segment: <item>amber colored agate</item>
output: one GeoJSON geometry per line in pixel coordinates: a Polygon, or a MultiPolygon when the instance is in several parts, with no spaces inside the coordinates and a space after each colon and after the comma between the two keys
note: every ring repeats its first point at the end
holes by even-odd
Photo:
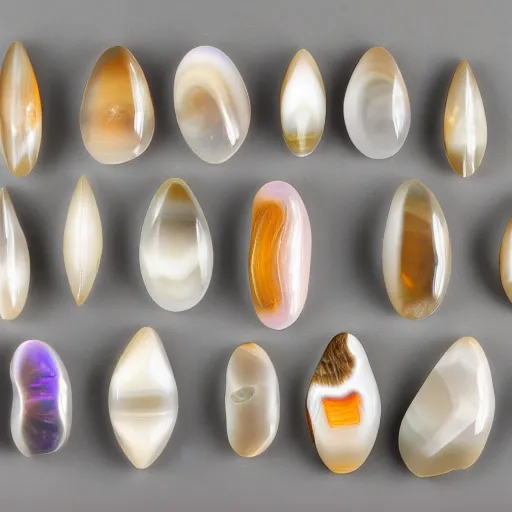
{"type": "Polygon", "coordinates": [[[322,399],[322,403],[330,428],[345,426],[358,425],[360,422],[360,407],[361,397],[357,392],[353,392],[343,397],[325,397],[322,399]]]}

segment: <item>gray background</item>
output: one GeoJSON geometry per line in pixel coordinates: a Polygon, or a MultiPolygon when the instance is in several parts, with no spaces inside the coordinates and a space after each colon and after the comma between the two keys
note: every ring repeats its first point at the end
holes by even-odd
{"type": "Polygon", "coordinates": [[[512,387],[512,308],[501,289],[497,263],[501,236],[512,211],[511,133],[512,89],[510,2],[378,0],[259,0],[113,1],[16,0],[3,3],[0,18],[0,52],[17,38],[25,43],[38,76],[44,107],[44,137],[39,163],[31,176],[20,180],[0,168],[0,183],[8,186],[31,250],[33,277],[27,307],[16,321],[0,323],[0,441],[0,509],[4,511],[186,511],[387,510],[433,511],[506,510],[512,497],[512,387]],[[448,346],[464,334],[476,337],[486,350],[493,372],[497,402],[495,422],[485,453],[472,469],[433,479],[419,480],[404,468],[396,448],[400,419],[427,374],[448,346]],[[376,446],[363,468],[350,475],[333,475],[322,465],[309,438],[303,414],[307,383],[327,342],[338,332],[349,331],[363,341],[379,385],[384,409],[376,446]],[[245,274],[252,197],[264,182],[276,179],[290,181],[302,195],[311,219],[314,243],[309,297],[301,318],[285,332],[274,332],[261,325],[252,311],[245,274]],[[434,191],[444,210],[452,236],[453,272],[446,298],[438,312],[426,320],[414,322],[400,318],[391,307],[383,285],[380,258],[383,229],[391,198],[399,183],[408,178],[420,178],[434,191]],[[168,177],[182,177],[192,187],[209,221],[215,249],[214,276],[203,302],[188,312],[174,314],[158,309],[146,292],[139,273],[138,244],[144,214],[157,187],[168,177]],[[133,334],[144,324],[156,328],[164,342],[179,385],[180,410],[176,429],[164,454],[148,471],[135,471],[116,447],[105,410],[106,390],[114,362],[133,334]],[[173,74],[184,53],[202,43],[219,47],[233,59],[248,85],[253,111],[250,134],[238,154],[222,166],[210,166],[193,155],[177,130],[172,101],[173,74]],[[153,143],[142,157],[122,166],[101,166],[83,149],[77,117],[86,78],[102,49],[121,43],[133,51],[147,75],[156,108],[157,127],[153,143]],[[8,426],[10,403],[9,360],[17,344],[33,337],[52,343],[67,366],[73,386],[74,418],[70,444],[53,456],[24,459],[11,444],[8,426]],[[397,59],[409,89],[413,123],[405,145],[393,159],[373,162],[359,154],[348,141],[342,120],[342,97],[352,69],[364,51],[375,44],[387,47],[397,59]],[[246,461],[232,453],[225,435],[223,396],[226,364],[234,347],[250,339],[265,347],[277,369],[281,387],[282,417],[276,441],[261,457],[246,461]],[[489,127],[489,145],[479,174],[464,181],[450,170],[443,152],[441,120],[447,85],[460,58],[469,58],[483,94],[489,127]],[[280,83],[288,62],[301,46],[311,50],[320,67],[327,88],[328,116],[324,138],[314,155],[301,160],[291,155],[281,139],[278,109],[280,83]],[[62,259],[62,234],[70,198],[80,175],[86,173],[96,194],[104,225],[104,254],[95,287],[84,307],[76,308],[69,289],[62,259]]]}

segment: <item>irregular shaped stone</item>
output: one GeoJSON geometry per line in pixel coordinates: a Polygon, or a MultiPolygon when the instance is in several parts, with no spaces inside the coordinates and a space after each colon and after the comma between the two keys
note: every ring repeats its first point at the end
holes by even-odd
{"type": "Polygon", "coordinates": [[[34,455],[52,453],[62,448],[68,439],[70,434],[72,419],[72,398],[71,387],[66,368],[57,354],[51,347],[42,341],[30,340],[22,343],[15,352],[11,361],[10,374],[13,390],[13,399],[11,417],[11,432],[14,443],[20,452],[27,457],[34,455]]]}
{"type": "Polygon", "coordinates": [[[216,164],[225,162],[237,152],[246,138],[249,129],[251,113],[250,101],[244,81],[233,62],[222,51],[210,46],[200,46],[187,53],[178,66],[174,83],[174,102],[177,121],[184,139],[195,154],[207,163],[216,164]]]}
{"type": "Polygon", "coordinates": [[[92,71],[84,93],[80,114],[80,127],[84,145],[93,158],[104,164],[120,164],[136,158],[146,150],[152,139],[155,125],[154,110],[148,85],[141,67],[131,52],[124,47],[116,46],[106,50],[99,58],[92,71]]]}
{"type": "Polygon", "coordinates": [[[250,342],[243,344],[236,348],[231,357],[227,367],[225,400],[227,433],[229,442],[233,450],[242,457],[253,457],[262,453],[268,448],[275,438],[278,428],[280,416],[280,400],[278,380],[274,367],[267,353],[255,343],[250,342]]]}
{"type": "Polygon", "coordinates": [[[213,246],[208,224],[201,208],[192,191],[182,179],[174,178],[164,182],[156,193],[149,207],[142,229],[139,254],[142,277],[149,295],[161,307],[169,311],[178,312],[192,308],[203,298],[211,281],[213,266],[213,246]]]}
{"type": "Polygon", "coordinates": [[[178,416],[178,392],[173,372],[163,345],[157,333],[149,327],[144,327],[137,332],[128,345],[119,360],[113,374],[110,385],[108,403],[110,417],[115,435],[123,451],[132,464],[139,469],[147,468],[159,457],[171,437],[178,416]]]}
{"type": "Polygon", "coordinates": [[[481,164],[487,146],[487,122],[482,97],[477,83],[469,63],[464,60],[458,66],[452,79],[448,93],[444,117],[444,140],[447,158],[453,170],[460,175],[464,177],[473,175],[481,164]]]}
{"type": "Polygon", "coordinates": [[[297,156],[307,156],[315,150],[323,134],[326,114],[326,99],[324,83],[319,69],[311,54],[303,48],[295,56],[288,67],[282,84],[280,102],[281,125],[284,139],[291,152],[297,156]]]}
{"type": "Polygon", "coordinates": [[[383,247],[382,262],[385,285],[392,305],[401,316],[412,319],[419,319],[427,317],[439,307],[445,295],[449,282],[451,271],[451,247],[448,226],[441,208],[433,193],[419,180],[407,180],[396,191],[390,209],[385,229],[383,247]]]}
{"type": "Polygon", "coordinates": [[[27,53],[22,43],[14,42],[9,48],[5,56],[0,73],[0,135],[4,158],[9,169],[15,176],[22,177],[28,175],[36,164],[40,148],[42,135],[42,109],[39,88],[33,68],[27,53]]]}
{"type": "Polygon", "coordinates": [[[348,135],[357,149],[367,157],[375,159],[384,159],[395,155],[403,146],[409,131],[411,119],[410,103],[406,86],[401,73],[395,60],[389,52],[381,47],[373,47],[362,56],[351,77],[346,92],[344,102],[344,117],[348,135]]]}
{"type": "Polygon", "coordinates": [[[509,300],[512,302],[512,218],[511,218],[505,229],[500,251],[500,257],[499,261],[501,282],[504,290],[509,300]]]}
{"type": "Polygon", "coordinates": [[[264,325],[273,329],[280,330],[292,325],[298,318],[305,304],[309,283],[311,252],[311,226],[306,208],[298,192],[289,183],[275,181],[266,184],[259,190],[254,199],[252,213],[252,224],[248,266],[249,270],[249,280],[253,304],[258,317],[264,325]]]}
{"type": "Polygon", "coordinates": [[[74,299],[79,306],[85,302],[93,286],[99,268],[103,246],[103,239],[101,222],[98,207],[92,190],[85,176],[82,176],[79,180],[71,201],[65,226],[63,247],[64,261],[68,279],[74,299]]]}
{"type": "Polygon", "coordinates": [[[402,422],[399,433],[399,449],[404,462],[411,472],[420,477],[427,477],[439,475],[455,470],[468,468],[479,458],[485,446],[492,426],[495,408],[495,398],[490,367],[482,347],[474,338],[464,337],[451,346],[435,366],[409,407],[402,422]]]}
{"type": "Polygon", "coordinates": [[[348,473],[356,470],[364,463],[373,448],[380,424],[381,404],[378,388],[369,362],[363,347],[356,337],[347,333],[340,333],[332,339],[326,349],[314,373],[308,391],[306,403],[306,412],[309,428],[318,453],[325,465],[334,473],[348,473]]]}

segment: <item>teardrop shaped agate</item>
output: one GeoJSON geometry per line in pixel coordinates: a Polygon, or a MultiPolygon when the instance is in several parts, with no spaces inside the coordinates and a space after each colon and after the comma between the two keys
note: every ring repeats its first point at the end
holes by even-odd
{"type": "Polygon", "coordinates": [[[501,246],[499,261],[501,282],[504,290],[509,300],[512,302],[512,217],[508,223],[505,230],[501,246]]]}

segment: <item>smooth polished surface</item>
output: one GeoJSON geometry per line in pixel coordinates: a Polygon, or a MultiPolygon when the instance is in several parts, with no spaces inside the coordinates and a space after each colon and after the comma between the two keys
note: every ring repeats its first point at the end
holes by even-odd
{"type": "Polygon", "coordinates": [[[207,163],[216,164],[225,162],[236,153],[246,138],[250,126],[251,110],[249,96],[244,82],[236,67],[229,57],[218,49],[210,46],[200,46],[188,52],[177,67],[174,84],[174,103],[177,120],[183,137],[194,153],[207,163]]]}
{"type": "Polygon", "coordinates": [[[15,175],[21,177],[28,175],[34,167],[37,161],[41,144],[42,132],[42,109],[39,89],[33,67],[23,44],[15,41],[9,48],[5,56],[0,73],[0,136],[4,157],[9,170],[15,175]]]}
{"type": "Polygon", "coordinates": [[[121,164],[136,158],[146,150],[152,139],[155,127],[154,109],[148,85],[141,67],[131,52],[122,46],[115,46],[102,53],[92,71],[84,93],[80,114],[80,127],[84,144],[89,153],[99,162],[105,164],[121,164]]]}
{"type": "Polygon", "coordinates": [[[319,455],[326,466],[334,473],[348,473],[356,470],[365,462],[374,445],[380,425],[381,403],[377,384],[365,351],[358,339],[350,333],[340,333],[332,339],[326,349],[315,371],[310,384],[306,401],[306,414],[311,434],[319,455]]]}
{"type": "Polygon", "coordinates": [[[389,298],[396,311],[405,318],[418,319],[427,317],[438,308],[444,297],[449,283],[451,271],[451,246],[447,223],[442,210],[435,196],[424,184],[417,180],[410,180],[403,183],[396,191],[389,212],[384,235],[382,259],[384,279],[389,298]]]}
{"type": "Polygon", "coordinates": [[[399,437],[399,447],[402,458],[411,472],[420,477],[426,477],[440,475],[451,471],[468,468],[479,458],[486,444],[493,422],[495,407],[495,398],[491,373],[488,361],[482,347],[473,337],[463,337],[450,347],[431,372],[407,411],[400,428],[399,437]]]}
{"type": "Polygon", "coordinates": [[[57,354],[50,346],[43,342],[36,340],[29,340],[21,344],[15,352],[11,361],[10,374],[13,390],[13,399],[11,415],[11,432],[14,443],[20,452],[27,457],[40,454],[48,454],[59,450],[66,442],[70,434],[72,419],[72,401],[71,388],[66,368],[57,354]]]}
{"type": "Polygon", "coordinates": [[[265,184],[257,193],[253,202],[251,232],[248,267],[252,300],[256,313],[263,324],[270,328],[280,330],[290,326],[296,321],[303,309],[308,294],[311,257],[311,226],[306,208],[298,192],[287,182],[275,181],[265,184]]]}
{"type": "Polygon", "coordinates": [[[164,347],[157,333],[152,328],[144,327],[137,332],[124,351],[118,362],[111,379],[108,398],[109,413],[115,435],[123,451],[132,464],[139,469],[147,468],[159,457],[171,437],[178,415],[178,393],[175,378],[164,347]]]}
{"type": "Polygon", "coordinates": [[[500,251],[499,263],[501,282],[504,290],[509,300],[512,302],[512,217],[507,225],[504,233],[500,251]]]}
{"type": "Polygon", "coordinates": [[[278,379],[272,362],[266,352],[258,345],[250,341],[237,347],[231,356],[227,367],[225,401],[227,434],[230,445],[237,454],[243,457],[254,457],[264,452],[274,440],[278,430],[280,415],[280,399],[278,379]]]}
{"type": "Polygon", "coordinates": [[[205,295],[211,280],[213,268],[213,246],[208,224],[199,203],[186,183],[177,177],[163,183],[156,193],[149,207],[142,229],[139,253],[141,273],[148,292],[154,301],[161,307],[169,311],[177,312],[189,309],[196,305],[205,295]]]}
{"type": "Polygon", "coordinates": [[[463,177],[471,176],[477,171],[482,161],[487,145],[487,122],[482,97],[472,70],[468,62],[464,60],[458,65],[450,85],[447,97],[444,119],[444,140],[447,158],[454,171],[463,177]]]}
{"type": "Polygon", "coordinates": [[[346,90],[343,107],[344,119],[349,136],[356,148],[367,157],[375,159],[384,159],[395,155],[402,147],[407,137],[411,121],[411,109],[407,89],[398,65],[392,55],[385,49],[381,47],[374,47],[367,51],[362,57],[353,72],[346,90]]]}
{"type": "Polygon", "coordinates": [[[326,97],[324,83],[319,69],[311,54],[306,49],[301,49],[294,57],[287,69],[282,83],[280,101],[280,109],[281,125],[284,139],[291,152],[298,156],[307,156],[315,150],[321,139],[324,129],[326,113],[326,97]]]}

